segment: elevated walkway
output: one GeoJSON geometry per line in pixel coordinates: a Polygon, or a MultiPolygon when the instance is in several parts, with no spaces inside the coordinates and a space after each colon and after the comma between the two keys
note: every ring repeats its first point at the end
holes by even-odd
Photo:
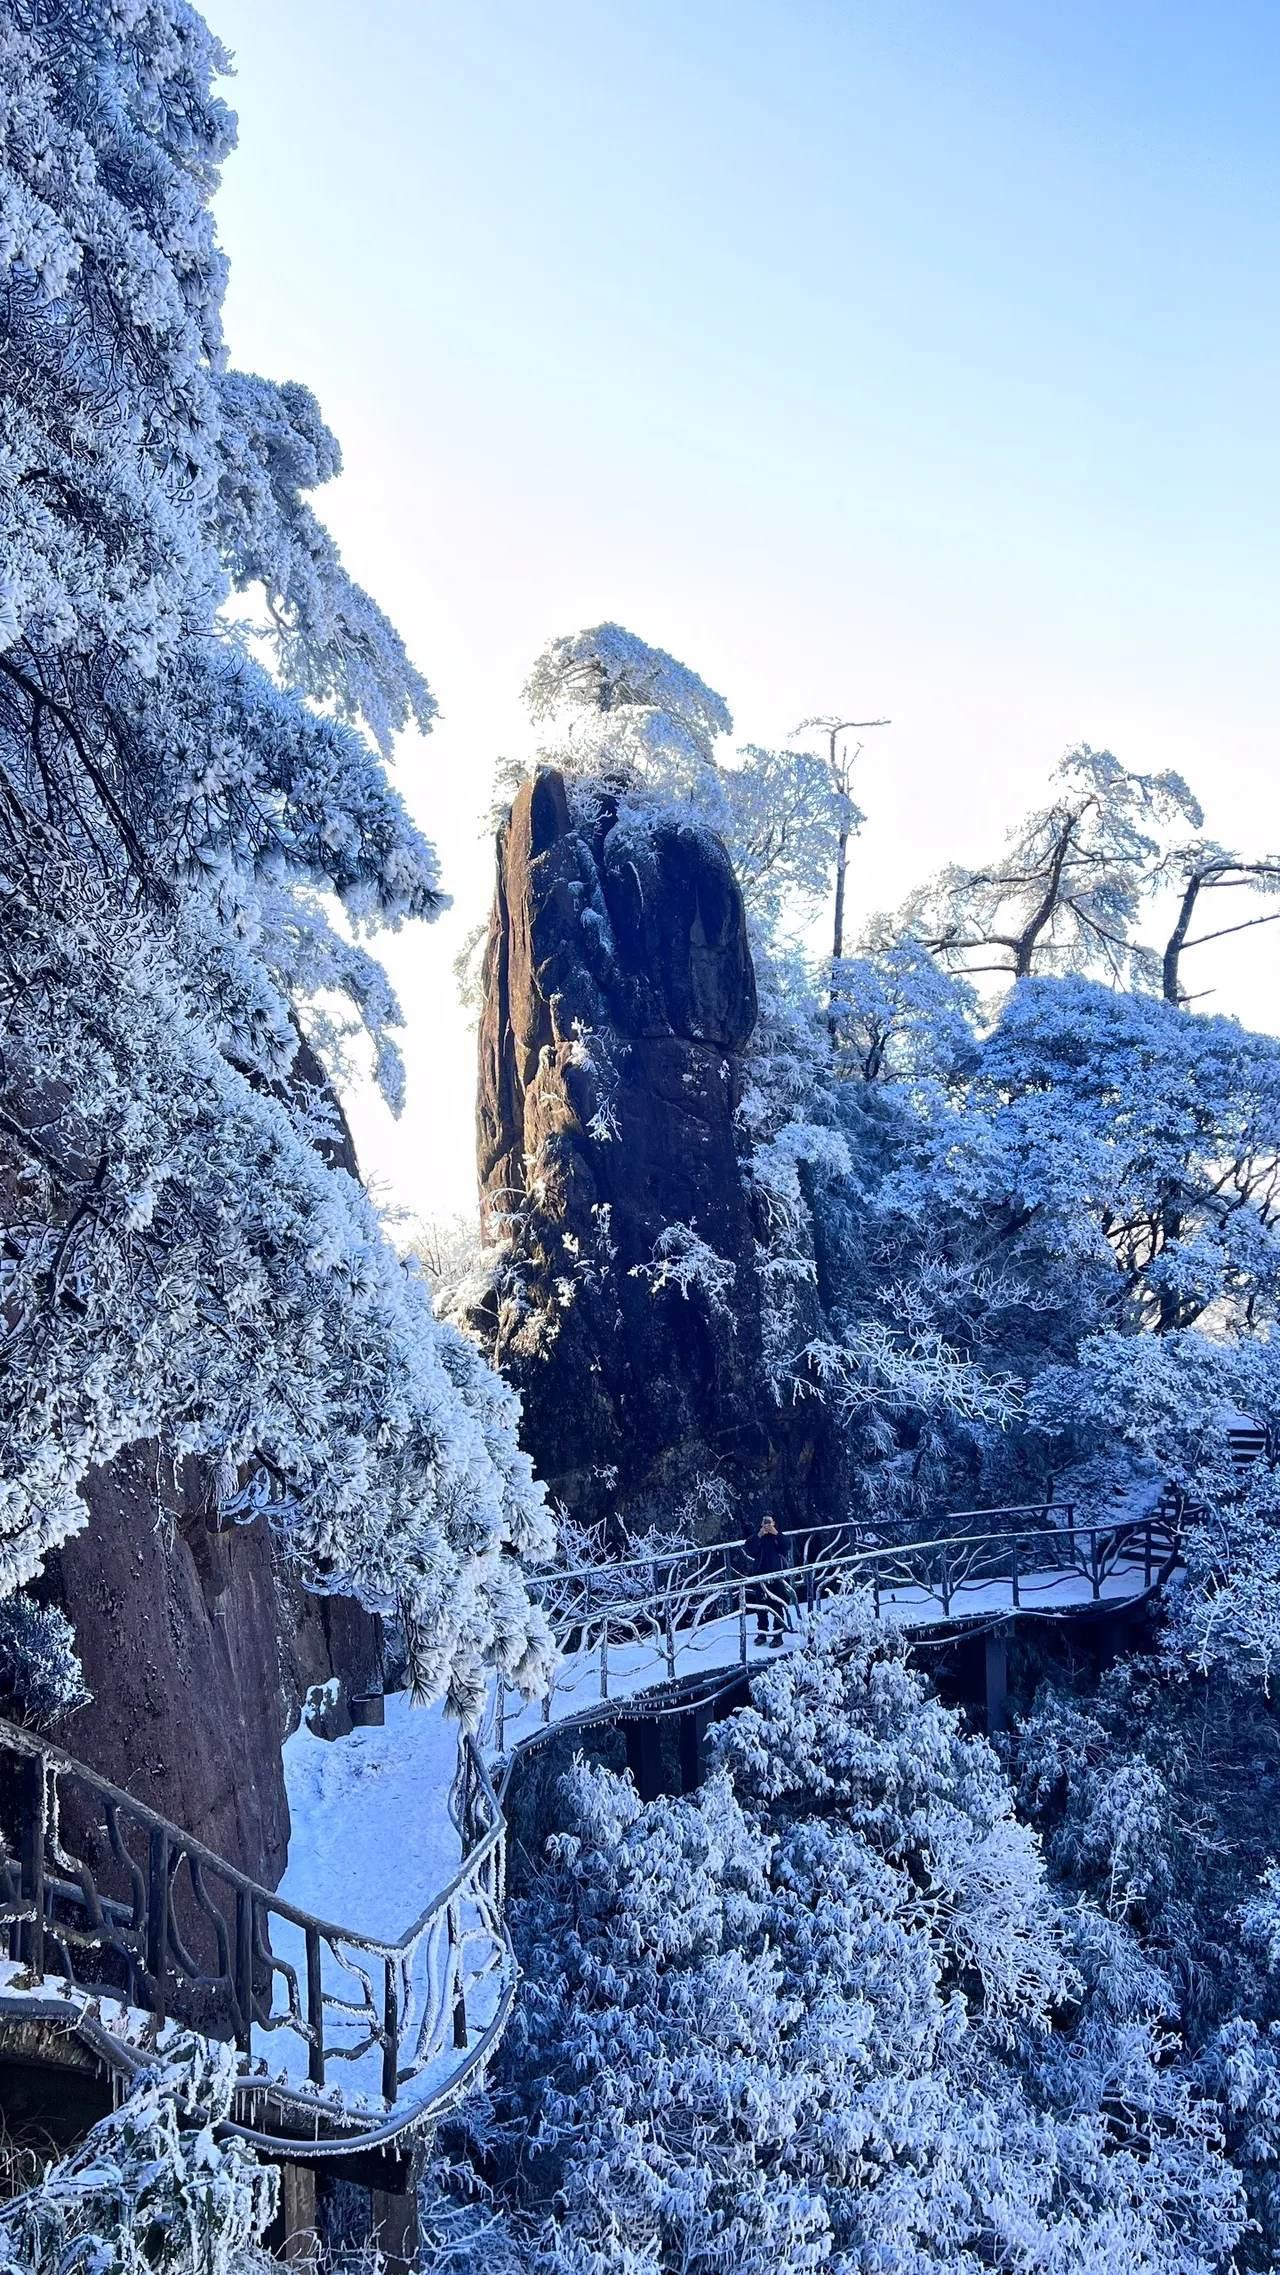
{"type": "Polygon", "coordinates": [[[921,1635],[1020,1617],[1060,1618],[1134,1602],[1157,1586],[1178,1561],[1177,1529],[1163,1514],[1082,1527],[1066,1506],[982,1513],[985,1527],[900,1546],[869,1544],[841,1525],[817,1529],[795,1541],[792,1569],[767,1583],[744,1573],[736,1549],[716,1547],[548,1574],[533,1581],[561,1648],[560,1666],[545,1698],[532,1702],[496,1685],[480,1733],[458,1740],[440,1716],[392,1699],[394,1728],[325,1744],[305,1734],[291,1742],[310,1789],[291,1783],[296,1833],[282,1889],[271,1892],[46,1741],[0,1723],[0,1927],[9,1959],[0,1971],[0,2057],[98,2067],[122,2082],[169,2031],[186,2026],[235,2044],[240,2064],[234,2128],[270,2155],[380,2171],[409,2130],[435,2121],[482,2076],[509,2016],[518,1975],[504,1920],[505,1821],[495,1785],[518,1752],[556,1731],[619,1713],[660,1712],[687,1689],[749,1670],[769,1654],[755,1627],[763,1597],[785,1612],[787,1649],[802,1639],[808,1614],[835,1587],[866,1584],[882,1617],[921,1635]],[[406,1929],[393,1934],[387,1896],[426,1880],[425,1903],[406,1929]],[[395,1764],[413,1768],[411,1786],[396,1785],[395,1764]]]}
{"type": "Polygon", "coordinates": [[[805,1615],[835,1586],[866,1585],[880,1616],[914,1633],[1021,1615],[1056,1617],[1130,1603],[1147,1593],[1178,1560],[1176,1519],[1160,1510],[1109,1523],[1079,1525],[1070,1503],[981,1512],[986,1529],[952,1531],[905,1545],[867,1543],[846,1526],[830,1525],[793,1536],[793,1562],[768,1583],[748,1573],[736,1543],[535,1576],[531,1591],[544,1605],[561,1649],[561,1662],[546,1697],[530,1703],[508,1686],[497,1686],[480,1737],[490,1763],[554,1727],[594,1718],[701,1674],[758,1664],[773,1655],[757,1631],[761,1606],[782,1610],[791,1642],[802,1632],[805,1615]],[[1003,1519],[1010,1529],[993,1533],[991,1518],[1003,1519]]]}

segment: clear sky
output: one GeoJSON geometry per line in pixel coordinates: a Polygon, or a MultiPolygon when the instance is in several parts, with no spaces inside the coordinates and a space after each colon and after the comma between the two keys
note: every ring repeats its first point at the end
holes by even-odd
{"type": "MultiPolygon", "coordinates": [[[[869,818],[853,876],[854,906],[884,906],[942,860],[984,857],[1070,741],[1107,745],[1132,767],[1179,766],[1200,792],[1214,833],[1258,850],[1280,847],[1275,626],[1280,538],[1280,13],[1271,0],[828,0],[204,0],[236,58],[241,137],[218,208],[231,270],[229,345],[241,366],[310,383],[344,444],[346,474],[318,500],[356,572],[403,629],[443,708],[433,735],[402,747],[399,782],[440,851],[456,911],[390,947],[408,1022],[409,1105],[398,1127],[365,1098],[354,1114],[364,1164],[407,1209],[428,1218],[471,1206],[472,1042],[454,1000],[449,960],[487,903],[493,855],[477,834],[495,752],[523,748],[519,685],[547,637],[610,617],[676,653],[728,697],[743,741],[781,741],[800,717],[836,706],[893,715],[893,729],[869,740],[859,780],[869,818]]],[[[1280,924],[1219,953],[1211,1004],[1280,1027],[1280,924]]]]}

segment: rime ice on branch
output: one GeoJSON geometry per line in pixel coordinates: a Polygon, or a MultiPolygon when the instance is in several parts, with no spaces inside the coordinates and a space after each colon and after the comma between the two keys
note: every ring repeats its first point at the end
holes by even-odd
{"type": "Polygon", "coordinates": [[[515,1435],[515,1403],[457,1336],[434,1323],[426,1288],[397,1260],[358,1184],[319,1155],[326,1103],[297,1073],[300,1035],[333,1052],[316,998],[345,999],[395,1095],[397,1009],[363,937],[442,905],[434,857],[389,781],[385,762],[398,729],[430,726],[434,701],[390,624],[347,574],[305,494],[339,470],[339,452],[308,391],[227,370],[219,322],[226,273],[208,210],[234,124],[213,86],[227,59],[185,0],[32,2],[0,24],[4,329],[0,426],[0,1117],[5,1363],[0,1399],[0,1587],[14,1588],[85,1518],[78,1489],[90,1468],[145,1437],[216,1464],[232,1513],[266,1512],[307,1583],[404,1606],[416,1678],[470,1706],[491,1657],[534,1674],[542,1642],[508,1553],[545,1547],[548,1520],[515,1435]]]}

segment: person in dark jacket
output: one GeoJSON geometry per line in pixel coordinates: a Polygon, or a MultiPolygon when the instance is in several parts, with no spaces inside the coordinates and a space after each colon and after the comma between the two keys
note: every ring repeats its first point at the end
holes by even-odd
{"type": "Polygon", "coordinates": [[[748,1562],[763,1584],[752,1592],[757,1618],[757,1641],[774,1649],[782,1646],[784,1635],[784,1608],[786,1593],[781,1577],[787,1562],[786,1544],[772,1515],[766,1513],[757,1532],[746,1541],[745,1550],[748,1562]]]}

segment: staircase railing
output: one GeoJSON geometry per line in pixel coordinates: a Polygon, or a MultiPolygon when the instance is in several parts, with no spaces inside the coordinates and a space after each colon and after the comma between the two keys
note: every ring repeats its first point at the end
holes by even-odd
{"type": "Polygon", "coordinates": [[[516,1973],[503,1922],[505,1822],[482,1757],[471,1738],[464,1739],[451,1807],[463,1847],[459,1870],[399,1939],[387,1939],[316,1917],[261,1886],[200,1842],[43,1739],[0,1722],[0,1927],[23,1989],[58,1981],[100,2002],[100,2013],[127,2039],[144,2016],[154,2027],[170,2020],[237,2045],[249,2094],[265,2089],[316,2116],[338,2087],[344,2119],[382,2118],[390,2106],[431,2098],[446,2072],[452,2081],[489,2042],[509,2003],[516,1973]]]}

